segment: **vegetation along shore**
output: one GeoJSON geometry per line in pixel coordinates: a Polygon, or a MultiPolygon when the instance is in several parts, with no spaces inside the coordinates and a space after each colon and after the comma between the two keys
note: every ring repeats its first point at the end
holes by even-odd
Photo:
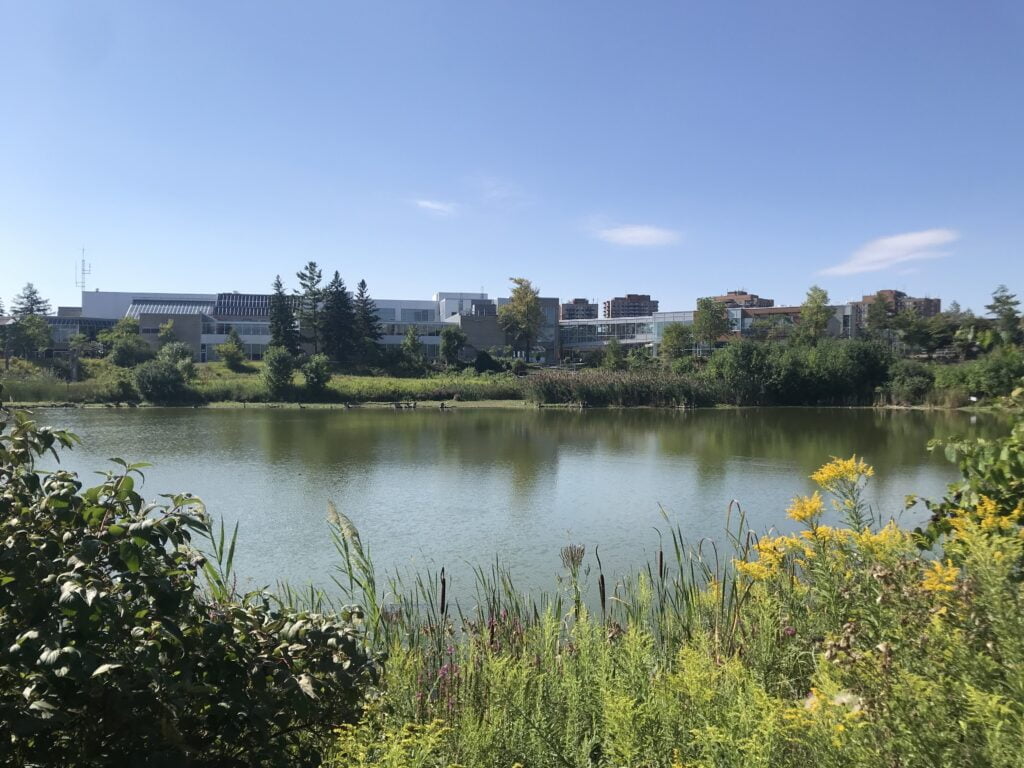
{"type": "Polygon", "coordinates": [[[654,355],[647,347],[627,348],[615,341],[560,369],[527,363],[530,337],[536,334],[538,291],[527,281],[517,279],[506,321],[511,339],[525,338],[525,347],[467,353],[464,334],[455,327],[443,329],[438,359],[427,359],[413,327],[400,348],[385,350],[374,341],[380,336],[373,303],[362,286],[354,307],[331,314],[330,296],[344,294],[344,285],[304,297],[299,314],[307,325],[297,326],[281,286],[276,283],[271,343],[261,361],[247,360],[236,332],[217,348],[218,362],[196,363],[193,349],[176,339],[172,321],[164,325],[155,340],[142,338],[138,321],[127,317],[89,339],[81,334],[71,341],[68,356],[45,356],[50,334],[40,315],[47,305],[29,284],[15,301],[20,313],[13,324],[0,328],[5,355],[1,378],[9,400],[20,403],[142,403],[193,406],[222,402],[332,404],[420,401],[523,401],[540,405],[695,407],[722,405],[928,406],[952,407],[995,402],[1011,393],[1024,377],[1024,331],[1017,297],[1001,285],[986,308],[991,317],[979,317],[955,307],[925,319],[911,309],[889,317],[881,300],[873,304],[864,338],[840,339],[827,337],[828,297],[819,287],[809,291],[797,325],[761,327],[746,335],[730,334],[724,306],[702,299],[691,325],[669,324],[654,355]],[[314,343],[330,353],[307,351],[295,327],[314,327],[314,343]]]}

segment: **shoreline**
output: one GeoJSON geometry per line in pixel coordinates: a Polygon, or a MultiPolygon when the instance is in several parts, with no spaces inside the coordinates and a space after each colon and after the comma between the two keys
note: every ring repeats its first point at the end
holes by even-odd
{"type": "Polygon", "coordinates": [[[774,409],[810,409],[898,411],[937,411],[942,412],[959,411],[969,413],[1002,413],[1006,410],[996,405],[977,405],[950,407],[930,405],[866,405],[852,406],[830,405],[762,405],[742,406],[723,404],[690,407],[668,406],[589,406],[584,408],[572,403],[551,403],[539,404],[519,399],[498,400],[444,400],[361,401],[348,403],[311,403],[291,401],[270,402],[222,401],[190,405],[161,405],[149,403],[109,402],[85,403],[65,401],[14,401],[2,403],[3,407],[23,409],[146,409],[154,408],[186,410],[247,410],[251,409],[282,410],[458,410],[492,409],[523,410],[660,410],[664,411],[774,409]]]}

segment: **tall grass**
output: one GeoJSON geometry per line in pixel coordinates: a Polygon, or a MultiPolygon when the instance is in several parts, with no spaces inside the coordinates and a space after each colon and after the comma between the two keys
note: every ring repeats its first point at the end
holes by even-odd
{"type": "Polygon", "coordinates": [[[585,370],[577,372],[546,371],[527,377],[524,381],[525,396],[529,401],[540,404],[576,404],[589,407],[618,406],[693,407],[714,404],[707,387],[695,378],[685,375],[658,371],[624,372],[600,370],[585,370]]]}
{"type": "MultiPolygon", "coordinates": [[[[794,536],[754,535],[735,512],[731,555],[685,546],[682,529],[673,527],[650,563],[608,586],[598,557],[577,546],[562,550],[564,577],[558,589],[524,596],[501,565],[477,569],[473,598],[453,602],[443,571],[404,581],[395,577],[372,598],[382,608],[367,623],[366,643],[387,655],[382,691],[370,701],[360,724],[341,728],[332,764],[364,766],[750,766],[846,766],[1019,765],[1024,749],[1024,617],[1019,569],[1024,559],[1024,506],[999,510],[988,500],[958,515],[940,553],[921,553],[914,535],[873,519],[860,494],[872,471],[865,464],[846,459],[825,466],[814,477],[855,527],[830,527],[819,522],[826,501],[819,494],[795,500],[789,514],[805,526],[794,536]],[[596,583],[580,577],[584,563],[595,566],[596,583]]],[[[360,590],[377,583],[370,558],[348,559],[343,568],[354,575],[349,599],[367,599],[360,590]]],[[[336,528],[340,549],[355,546],[359,536],[351,525],[336,528]]]]}

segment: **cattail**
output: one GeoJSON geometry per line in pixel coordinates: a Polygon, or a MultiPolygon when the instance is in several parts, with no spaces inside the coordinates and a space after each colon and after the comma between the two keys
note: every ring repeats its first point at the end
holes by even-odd
{"type": "Polygon", "coordinates": [[[440,574],[440,605],[439,607],[441,616],[445,616],[447,611],[446,596],[446,579],[444,566],[442,568],[440,574]]]}

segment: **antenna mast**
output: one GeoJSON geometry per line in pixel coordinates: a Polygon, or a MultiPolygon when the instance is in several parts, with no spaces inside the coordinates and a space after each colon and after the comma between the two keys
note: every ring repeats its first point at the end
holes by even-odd
{"type": "Polygon", "coordinates": [[[85,260],[85,250],[83,246],[81,253],[82,253],[80,265],[76,265],[76,270],[75,285],[84,291],[86,287],[86,280],[87,276],[91,275],[91,264],[87,264],[85,260]]]}

